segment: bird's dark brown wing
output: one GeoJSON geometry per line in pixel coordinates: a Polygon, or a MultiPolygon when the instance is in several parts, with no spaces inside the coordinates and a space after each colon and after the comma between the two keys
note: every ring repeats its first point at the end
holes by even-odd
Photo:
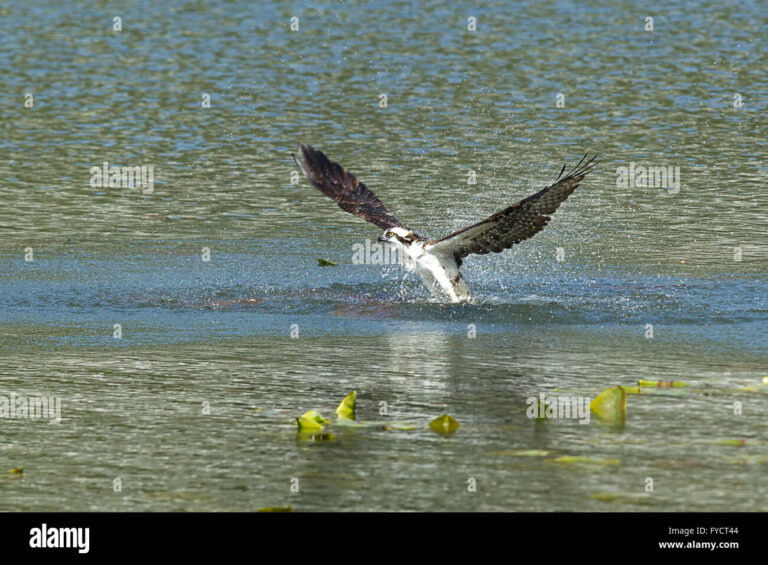
{"type": "Polygon", "coordinates": [[[565,165],[561,171],[557,181],[553,184],[482,221],[452,233],[442,238],[427,242],[427,247],[431,252],[451,255],[458,260],[471,254],[486,254],[490,252],[500,252],[520,242],[533,236],[544,228],[551,219],[548,215],[553,213],[579,185],[580,181],[589,173],[596,164],[595,160],[597,155],[588,160],[586,155],[564,178],[565,165]]]}
{"type": "Polygon", "coordinates": [[[383,229],[387,229],[401,225],[397,218],[389,212],[379,198],[351,173],[347,171],[339,164],[329,160],[322,152],[308,145],[299,143],[299,156],[291,154],[301,170],[313,185],[326,195],[334,200],[344,210],[368,221],[383,229]]]}

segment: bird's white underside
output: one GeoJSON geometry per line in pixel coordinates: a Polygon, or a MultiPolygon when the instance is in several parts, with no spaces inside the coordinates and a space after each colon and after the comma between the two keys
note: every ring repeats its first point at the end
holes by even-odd
{"type": "MultiPolygon", "coordinates": [[[[406,245],[395,238],[391,238],[390,243],[398,248],[407,259],[407,264],[419,276],[434,298],[441,300],[447,300],[453,303],[472,302],[472,295],[461,274],[456,260],[451,256],[431,252],[432,246],[423,241],[418,240],[406,245]]],[[[392,228],[401,235],[405,235],[409,232],[400,228],[392,228]],[[399,233],[401,229],[403,233],[399,233]]]]}

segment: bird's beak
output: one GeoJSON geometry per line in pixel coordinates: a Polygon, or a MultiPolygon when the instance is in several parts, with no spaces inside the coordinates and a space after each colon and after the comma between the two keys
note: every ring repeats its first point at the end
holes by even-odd
{"type": "Polygon", "coordinates": [[[383,234],[378,237],[378,242],[384,242],[388,240],[384,237],[384,234],[383,234]]]}

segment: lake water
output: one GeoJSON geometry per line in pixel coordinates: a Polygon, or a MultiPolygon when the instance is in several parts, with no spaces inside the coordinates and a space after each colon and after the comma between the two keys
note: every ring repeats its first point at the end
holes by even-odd
{"type": "Polygon", "coordinates": [[[61,401],[61,420],[0,418],[0,511],[178,510],[235,511],[290,505],[296,510],[768,511],[768,331],[767,278],[768,20],[762,3],[673,2],[651,7],[618,0],[585,4],[522,2],[424,4],[400,2],[273,4],[171,1],[162,3],[14,2],[1,7],[0,112],[0,398],[50,396],[61,401]],[[469,257],[462,268],[477,304],[447,305],[432,303],[420,282],[397,266],[355,264],[354,246],[379,236],[379,229],[345,213],[294,173],[296,140],[314,144],[360,177],[404,223],[435,238],[483,217],[553,182],[563,163],[574,164],[587,151],[600,153],[600,164],[539,235],[502,254],[469,257]],[[540,394],[593,398],[611,385],[635,386],[640,379],[689,383],[628,396],[626,425],[527,418],[527,400],[540,394]],[[327,439],[296,434],[295,418],[311,408],[328,417],[351,389],[358,393],[357,419],[410,424],[391,428],[330,426],[327,439]],[[154,167],[153,190],[91,186],[91,168],[109,165],[154,167]],[[671,167],[679,185],[620,181],[620,167],[671,167]],[[452,414],[462,426],[450,437],[432,432],[426,424],[441,414],[452,414]]]}

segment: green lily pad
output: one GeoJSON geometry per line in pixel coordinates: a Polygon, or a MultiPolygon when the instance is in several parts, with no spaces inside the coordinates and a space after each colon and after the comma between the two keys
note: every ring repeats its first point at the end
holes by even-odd
{"type": "Polygon", "coordinates": [[[329,266],[336,266],[338,265],[334,262],[327,260],[319,258],[317,259],[318,263],[318,266],[324,266],[322,267],[329,266]]]}
{"type": "Polygon", "coordinates": [[[460,427],[459,424],[455,418],[449,415],[443,415],[433,420],[429,425],[430,429],[438,433],[445,434],[453,434],[460,427]]]}
{"type": "Polygon", "coordinates": [[[300,431],[318,431],[323,429],[324,425],[328,424],[328,420],[323,418],[316,410],[310,410],[298,418],[297,419],[297,424],[300,431]]]}
{"type": "Polygon", "coordinates": [[[347,395],[338,406],[336,409],[336,413],[340,419],[354,419],[355,417],[356,391],[353,391],[347,395]]]}
{"type": "Polygon", "coordinates": [[[687,382],[678,381],[666,381],[644,380],[638,380],[638,386],[641,387],[673,388],[684,387],[690,386],[687,382]]]}
{"type": "Polygon", "coordinates": [[[615,386],[607,389],[590,402],[590,408],[598,417],[604,420],[619,421],[623,422],[626,417],[626,409],[627,397],[626,392],[622,386],[615,386]]]}
{"type": "Polygon", "coordinates": [[[740,446],[738,447],[749,445],[753,445],[755,442],[748,442],[748,440],[742,439],[726,439],[722,440],[717,440],[710,442],[717,445],[734,446],[740,446]]]}
{"type": "Polygon", "coordinates": [[[600,458],[585,456],[562,456],[552,459],[546,459],[545,462],[549,462],[567,465],[596,465],[600,466],[613,465],[621,464],[619,459],[605,458],[600,458]]]}
{"type": "Polygon", "coordinates": [[[257,512],[279,512],[277,513],[286,512],[292,512],[293,510],[292,506],[283,506],[282,507],[278,506],[264,507],[258,509],[257,512]]]}

